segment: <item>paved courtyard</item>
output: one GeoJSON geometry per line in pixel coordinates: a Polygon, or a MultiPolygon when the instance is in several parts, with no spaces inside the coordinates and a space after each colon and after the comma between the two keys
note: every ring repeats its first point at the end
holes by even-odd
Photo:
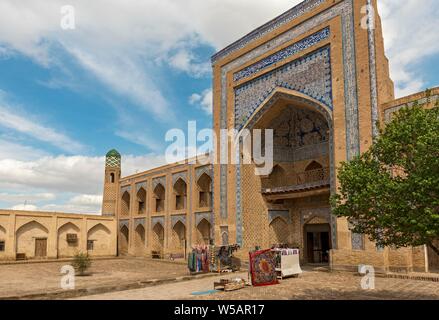
{"type": "MultiPolygon", "coordinates": [[[[184,276],[188,275],[186,265],[167,262],[154,261],[140,258],[134,258],[132,259],[122,259],[100,260],[93,261],[90,271],[93,275],[84,277],[76,277],[75,285],[77,289],[86,288],[90,288],[131,283],[138,281],[145,281],[155,279],[160,279],[184,276]]],[[[60,272],[62,266],[70,264],[68,262],[53,262],[49,263],[38,263],[26,264],[0,265],[0,298],[42,293],[56,292],[61,290],[60,286],[62,274],[60,272]]]]}
{"type": "MultiPolygon", "coordinates": [[[[383,278],[376,278],[375,285],[375,290],[366,291],[361,289],[360,284],[361,278],[347,273],[330,273],[310,271],[303,274],[298,278],[285,279],[278,285],[266,287],[247,287],[241,290],[232,292],[222,292],[204,295],[192,295],[192,293],[206,292],[213,289],[213,283],[216,279],[227,277],[223,275],[218,277],[168,284],[147,288],[82,297],[81,299],[102,299],[106,300],[117,299],[139,300],[158,299],[173,299],[178,300],[191,299],[222,300],[238,300],[242,299],[255,300],[289,300],[293,299],[317,300],[321,299],[330,300],[346,299],[353,300],[377,299],[382,300],[398,299],[407,300],[439,300],[439,282],[383,278]]],[[[247,278],[247,273],[239,273],[232,276],[247,278]]]]}
{"type": "MultiPolygon", "coordinates": [[[[346,273],[334,273],[313,271],[309,270],[304,272],[299,278],[292,278],[281,281],[279,285],[264,287],[248,287],[234,292],[196,295],[192,294],[213,290],[213,282],[221,278],[239,277],[247,279],[247,273],[214,275],[189,281],[181,281],[134,289],[96,294],[103,291],[95,291],[77,299],[103,299],[107,300],[126,299],[140,300],[163,299],[177,300],[192,299],[233,300],[238,299],[260,299],[264,300],[303,299],[311,300],[324,299],[430,299],[439,300],[439,282],[399,279],[383,278],[377,277],[375,281],[375,290],[366,291],[361,289],[360,285],[361,277],[346,273]]],[[[179,278],[189,275],[185,265],[167,262],[156,261],[140,258],[123,259],[99,260],[93,262],[91,270],[92,276],[76,278],[76,288],[99,288],[107,286],[117,286],[152,280],[179,278]]],[[[0,265],[0,298],[22,296],[32,294],[60,292],[61,268],[66,262],[55,262],[51,263],[0,265]]]]}

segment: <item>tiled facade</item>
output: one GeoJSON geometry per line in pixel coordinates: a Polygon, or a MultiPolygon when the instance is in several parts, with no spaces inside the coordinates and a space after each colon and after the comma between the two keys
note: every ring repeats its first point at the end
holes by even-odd
{"type": "MultiPolygon", "coordinates": [[[[437,262],[425,247],[396,250],[378,247],[363,235],[351,233],[346,219],[337,218],[330,213],[329,196],[337,191],[337,168],[340,162],[348,160],[368,149],[377,133],[377,120],[384,124],[402,106],[418,101],[431,104],[439,99],[439,89],[394,100],[394,90],[384,49],[380,17],[375,15],[375,29],[362,29],[365,15],[377,10],[376,0],[305,0],[300,4],[239,40],[213,56],[213,127],[217,135],[220,148],[215,163],[234,154],[220,134],[220,129],[274,129],[274,170],[269,176],[255,176],[255,164],[242,164],[242,155],[238,153],[235,159],[228,159],[228,164],[209,165],[187,162],[168,165],[127,177],[121,177],[121,156],[113,149],[107,155],[102,213],[115,224],[116,231],[111,235],[118,244],[118,254],[163,257],[168,256],[183,257],[192,245],[213,243],[217,245],[238,243],[242,246],[241,257],[247,259],[248,251],[258,247],[266,248],[276,243],[284,243],[300,248],[302,263],[329,263],[333,269],[357,270],[359,264],[371,264],[379,271],[426,271],[437,262]]],[[[11,231],[5,232],[0,212],[0,237],[11,237],[11,231]]]]}

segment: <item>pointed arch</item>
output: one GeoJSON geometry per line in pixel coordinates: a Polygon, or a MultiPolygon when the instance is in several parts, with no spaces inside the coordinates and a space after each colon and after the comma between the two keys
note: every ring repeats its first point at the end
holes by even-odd
{"type": "Polygon", "coordinates": [[[312,171],[322,169],[323,167],[320,163],[314,160],[312,161],[306,166],[305,171],[312,171]]]}
{"type": "Polygon", "coordinates": [[[211,223],[203,217],[197,225],[198,244],[202,244],[209,245],[211,241],[211,223]]]}
{"type": "Polygon", "coordinates": [[[137,192],[137,212],[139,215],[143,215],[146,214],[146,205],[147,193],[144,187],[142,186],[137,192]]]}
{"type": "Polygon", "coordinates": [[[58,258],[67,257],[72,257],[79,251],[80,235],[80,229],[77,225],[72,222],[67,222],[58,228],[57,241],[58,245],[57,246],[57,251],[58,258]]]}
{"type": "Polygon", "coordinates": [[[87,234],[87,246],[88,254],[94,256],[103,256],[112,254],[111,249],[111,232],[106,226],[101,223],[99,223],[88,230],[87,234]]]}
{"type": "Polygon", "coordinates": [[[120,230],[120,252],[122,255],[126,255],[128,254],[129,246],[129,230],[127,226],[125,225],[124,224],[120,230]]]}
{"type": "Polygon", "coordinates": [[[142,254],[145,246],[145,233],[146,231],[143,225],[141,224],[140,224],[136,227],[135,232],[134,243],[136,250],[136,252],[142,254]]]}
{"type": "Polygon", "coordinates": [[[186,227],[181,221],[177,221],[174,226],[172,230],[172,245],[174,249],[181,251],[184,249],[186,238],[186,227]]]}
{"type": "Polygon", "coordinates": [[[152,237],[152,251],[158,252],[157,253],[161,256],[162,256],[164,247],[164,242],[165,234],[164,236],[165,231],[163,225],[159,222],[157,222],[154,226],[152,230],[153,230],[152,237]]]}
{"type": "Polygon", "coordinates": [[[130,212],[130,208],[131,196],[129,192],[127,191],[125,191],[122,196],[121,200],[121,215],[124,216],[128,216],[130,212]]]}
{"type": "Polygon", "coordinates": [[[198,207],[201,208],[211,207],[212,203],[212,178],[205,172],[200,175],[200,176],[197,181],[198,191],[198,207]]]}
{"type": "Polygon", "coordinates": [[[167,189],[160,183],[158,183],[154,189],[155,207],[155,212],[161,212],[165,211],[166,190],[167,189]]]}
{"type": "Polygon", "coordinates": [[[280,187],[288,185],[287,175],[287,171],[279,164],[276,164],[269,175],[261,178],[262,180],[262,187],[265,188],[273,188],[280,187]]]}
{"type": "Polygon", "coordinates": [[[186,209],[187,203],[187,185],[185,181],[181,178],[178,178],[173,187],[174,188],[175,200],[175,205],[174,209],[177,210],[181,210],[186,209]]]}
{"type": "Polygon", "coordinates": [[[31,258],[38,256],[39,257],[45,257],[47,254],[47,241],[49,233],[48,229],[43,225],[37,221],[33,220],[21,226],[16,232],[16,253],[22,253],[26,255],[26,257],[31,258]]]}
{"type": "Polygon", "coordinates": [[[289,222],[285,221],[283,217],[277,217],[270,223],[269,228],[269,233],[270,245],[279,244],[288,244],[289,242],[289,235],[290,233],[288,223],[289,222]]]}

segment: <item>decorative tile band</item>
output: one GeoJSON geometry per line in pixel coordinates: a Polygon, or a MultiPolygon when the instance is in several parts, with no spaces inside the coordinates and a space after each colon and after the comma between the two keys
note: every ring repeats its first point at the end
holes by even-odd
{"type": "Polygon", "coordinates": [[[278,87],[285,88],[297,91],[307,95],[322,103],[332,109],[332,84],[331,73],[330,50],[329,46],[320,49],[293,61],[281,67],[242,85],[235,90],[235,126],[240,129],[251,117],[264,100],[278,87]]]}
{"type": "MultiPolygon", "coordinates": [[[[374,139],[378,136],[379,132],[377,123],[379,119],[378,112],[378,93],[377,84],[376,61],[376,57],[375,34],[375,29],[369,26],[368,31],[369,60],[370,66],[370,75],[371,97],[371,108],[372,130],[372,135],[374,139]]],[[[367,10],[368,18],[368,24],[375,20],[373,8],[371,0],[367,0],[367,4],[368,8],[367,10]]]]}
{"type": "Polygon", "coordinates": [[[261,38],[267,34],[277,29],[283,25],[301,16],[310,11],[321,4],[325,2],[325,0],[305,0],[283,14],[250,33],[246,36],[235,42],[219,52],[212,56],[212,64],[219,60],[244,47],[250,43],[256,40],[261,38]]]}
{"type": "Polygon", "coordinates": [[[330,31],[329,26],[296,43],[282,50],[277,52],[266,58],[234,74],[234,81],[238,81],[242,79],[246,78],[268,67],[285,59],[309,48],[326,39],[330,37],[330,31]]]}
{"type": "Polygon", "coordinates": [[[415,102],[421,105],[426,103],[433,102],[439,102],[439,95],[433,95],[429,97],[426,97],[412,101],[405,104],[398,105],[387,109],[384,112],[384,118],[385,123],[388,123],[392,121],[392,116],[397,112],[404,107],[409,107],[414,106],[415,102]]]}
{"type": "Polygon", "coordinates": [[[204,173],[207,174],[212,180],[213,174],[213,167],[210,165],[206,165],[208,166],[204,166],[196,168],[195,171],[196,179],[198,180],[204,173]]]}
{"type": "Polygon", "coordinates": [[[119,228],[122,229],[124,227],[129,228],[129,220],[120,220],[119,223],[119,228]]]}
{"type": "Polygon", "coordinates": [[[277,218],[283,218],[286,222],[290,224],[292,223],[290,214],[288,210],[268,210],[268,214],[269,224],[270,224],[277,218]]]}
{"type": "Polygon", "coordinates": [[[180,179],[182,179],[187,185],[187,172],[185,171],[183,172],[176,173],[172,175],[173,183],[174,186],[176,182],[180,179]]]}
{"type": "Polygon", "coordinates": [[[121,194],[124,194],[126,192],[130,193],[131,189],[131,186],[125,186],[121,188],[121,194]]]}
{"type": "Polygon", "coordinates": [[[135,230],[139,225],[142,225],[144,228],[145,226],[146,219],[144,218],[138,218],[134,220],[134,226],[135,230]]]}
{"type": "Polygon", "coordinates": [[[158,184],[161,184],[165,189],[166,187],[166,176],[161,177],[155,178],[154,178],[152,182],[152,186],[154,190],[156,188],[158,184]]]}
{"type": "Polygon", "coordinates": [[[172,226],[170,227],[174,228],[177,223],[180,222],[186,227],[186,215],[175,215],[171,216],[171,222],[172,226]]]}
{"type": "Polygon", "coordinates": [[[151,225],[153,229],[157,223],[161,224],[164,229],[165,227],[165,218],[164,216],[161,216],[157,217],[152,217],[151,220],[151,225]]]}
{"type": "Polygon", "coordinates": [[[136,186],[136,191],[138,191],[142,188],[145,190],[147,190],[147,182],[143,182],[141,183],[137,183],[136,186]]]}

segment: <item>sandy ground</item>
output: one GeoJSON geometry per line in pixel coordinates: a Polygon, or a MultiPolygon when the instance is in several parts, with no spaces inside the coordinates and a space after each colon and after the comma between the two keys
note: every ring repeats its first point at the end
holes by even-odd
{"type": "MultiPolygon", "coordinates": [[[[394,299],[411,300],[439,300],[439,283],[435,282],[411,280],[382,278],[375,278],[375,290],[361,290],[361,277],[346,273],[330,273],[309,271],[304,273],[298,278],[292,278],[283,280],[277,285],[265,287],[247,287],[241,290],[232,292],[221,292],[213,294],[199,295],[192,295],[193,292],[205,292],[213,289],[213,282],[220,278],[229,278],[230,276],[221,276],[178,283],[168,284],[140,289],[109,293],[85,297],[80,299],[126,300],[148,300],[152,299],[175,300],[191,299],[200,300],[238,300],[242,299],[251,300],[337,300],[341,299],[354,300],[365,300],[369,299],[390,300],[394,299]]],[[[247,272],[233,275],[247,279],[247,272]]]]}

